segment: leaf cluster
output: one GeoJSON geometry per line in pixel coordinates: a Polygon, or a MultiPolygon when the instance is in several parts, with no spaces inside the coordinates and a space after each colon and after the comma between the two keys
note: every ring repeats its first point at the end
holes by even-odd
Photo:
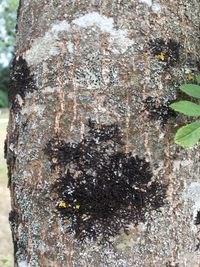
{"type": "MultiPolygon", "coordinates": [[[[200,138],[200,120],[197,120],[180,128],[178,130],[176,133],[174,140],[176,144],[182,147],[186,148],[191,147],[197,143],[199,143],[198,142],[200,138]]],[[[192,117],[200,117],[200,105],[195,103],[191,101],[187,101],[183,100],[185,101],[179,101],[169,105],[170,108],[187,116],[192,117]]],[[[198,99],[200,99],[200,85],[193,84],[184,84],[180,86],[180,90],[189,96],[198,99]]],[[[196,77],[196,79],[197,83],[200,84],[200,75],[196,77]]]]}
{"type": "Polygon", "coordinates": [[[17,8],[19,1],[17,0],[3,0],[5,1],[0,1],[0,22],[1,26],[0,39],[0,53],[4,53],[7,54],[12,53],[15,40],[15,32],[16,18],[17,8]]]}
{"type": "Polygon", "coordinates": [[[10,78],[9,80],[10,71],[8,66],[6,67],[2,67],[4,66],[0,65],[0,108],[4,108],[8,107],[8,94],[9,82],[10,78]]]}

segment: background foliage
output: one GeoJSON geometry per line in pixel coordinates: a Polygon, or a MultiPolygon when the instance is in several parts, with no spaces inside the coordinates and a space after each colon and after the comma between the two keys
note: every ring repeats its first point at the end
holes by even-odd
{"type": "Polygon", "coordinates": [[[15,34],[16,16],[16,12],[18,4],[18,0],[0,0],[0,108],[7,107],[8,107],[8,99],[7,95],[9,82],[9,62],[12,56],[13,49],[15,40],[15,34]]]}
{"type": "MultiPolygon", "coordinates": [[[[200,119],[199,121],[200,113],[200,107],[199,103],[200,102],[196,103],[189,101],[182,100],[174,103],[170,105],[170,108],[185,115],[189,117],[196,117],[199,119],[197,120],[180,128],[179,128],[175,136],[174,140],[176,144],[185,148],[188,148],[193,146],[193,145],[197,144],[200,139],[200,119]]],[[[200,98],[200,84],[200,76],[199,74],[196,78],[196,83],[198,84],[184,84],[180,86],[180,90],[189,96],[194,98],[195,99],[199,100],[200,98]]]]}

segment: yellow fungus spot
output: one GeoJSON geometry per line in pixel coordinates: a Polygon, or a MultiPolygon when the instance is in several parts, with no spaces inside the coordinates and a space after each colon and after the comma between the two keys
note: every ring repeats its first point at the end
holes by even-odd
{"type": "Polygon", "coordinates": [[[78,209],[80,208],[80,205],[76,204],[78,205],[75,205],[75,208],[78,209]]]}
{"type": "Polygon", "coordinates": [[[155,56],[156,58],[162,61],[166,60],[165,59],[165,55],[162,53],[160,54],[155,56]]]}
{"type": "Polygon", "coordinates": [[[58,206],[61,207],[66,208],[67,206],[65,202],[63,201],[61,201],[58,206]]]}
{"type": "Polygon", "coordinates": [[[149,58],[149,55],[148,54],[144,54],[144,58],[149,58]]]}
{"type": "Polygon", "coordinates": [[[188,78],[189,81],[193,80],[193,76],[192,73],[189,73],[187,78],[188,78]]]}

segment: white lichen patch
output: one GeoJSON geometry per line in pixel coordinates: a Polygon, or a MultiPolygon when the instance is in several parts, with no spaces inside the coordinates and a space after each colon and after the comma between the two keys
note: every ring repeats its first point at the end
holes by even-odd
{"type": "Polygon", "coordinates": [[[193,161],[191,160],[175,160],[173,163],[173,171],[179,171],[181,167],[182,168],[192,166],[193,161]]]}
{"type": "Polygon", "coordinates": [[[115,29],[114,25],[114,21],[113,18],[109,18],[96,12],[92,12],[92,13],[87,14],[78,18],[73,21],[72,20],[72,24],[78,25],[81,28],[95,28],[99,30],[101,32],[110,34],[109,35],[109,45],[113,52],[116,53],[120,53],[118,52],[124,53],[128,48],[130,46],[133,44],[133,41],[128,38],[128,35],[127,30],[123,29],[115,29]]]}
{"type": "Polygon", "coordinates": [[[67,21],[62,21],[58,23],[53,25],[51,30],[53,33],[58,34],[60,32],[65,31],[69,31],[71,26],[70,25],[67,21]]]}
{"type": "Polygon", "coordinates": [[[25,261],[22,261],[18,262],[18,267],[29,267],[28,263],[25,261]]]}
{"type": "Polygon", "coordinates": [[[73,21],[73,24],[75,24],[82,28],[92,27],[96,26],[97,27],[103,32],[108,32],[112,33],[113,29],[113,22],[114,24],[113,18],[109,18],[96,12],[92,12],[78,18],[73,21]]]}
{"type": "Polygon", "coordinates": [[[194,182],[189,185],[189,186],[186,190],[184,194],[184,199],[192,201],[193,205],[193,218],[195,221],[196,215],[197,217],[197,212],[200,211],[200,183],[196,182],[194,182]]]}
{"type": "MultiPolygon", "coordinates": [[[[96,254],[100,256],[102,264],[98,265],[102,267],[105,266],[115,267],[113,266],[127,267],[131,267],[133,266],[131,260],[124,255],[120,251],[119,253],[115,250],[107,246],[102,247],[98,246],[93,242],[95,241],[88,240],[87,243],[87,249],[81,250],[79,252],[79,265],[74,264],[73,266],[85,266],[85,264],[88,260],[89,258],[90,264],[87,266],[96,266],[96,260],[94,256],[96,254]]],[[[81,244],[77,242],[76,245],[77,247],[81,247],[81,244]]]]}
{"type": "Polygon", "coordinates": [[[29,66],[37,64],[43,62],[52,56],[56,56],[60,54],[60,34],[65,33],[68,40],[66,44],[66,49],[70,55],[74,50],[72,39],[73,33],[79,28],[85,29],[85,33],[87,36],[87,30],[92,30],[94,35],[98,35],[104,33],[108,33],[109,47],[113,53],[123,53],[133,44],[133,40],[129,39],[127,29],[116,29],[114,26],[114,22],[113,18],[107,17],[96,12],[92,12],[75,19],[70,23],[66,21],[60,21],[52,25],[48,32],[45,33],[45,35],[34,40],[31,48],[25,52],[24,57],[28,63],[29,66]]]}
{"type": "Polygon", "coordinates": [[[151,8],[154,13],[159,13],[161,10],[161,5],[156,3],[154,3],[151,8]]]}
{"type": "MultiPolygon", "coordinates": [[[[45,109],[45,105],[38,105],[34,107],[35,113],[38,115],[36,116],[42,117],[43,115],[43,113],[45,109]]],[[[30,106],[26,107],[26,106],[22,108],[20,112],[22,115],[28,115],[32,114],[33,110],[34,109],[30,106]]]]}
{"type": "Polygon", "coordinates": [[[152,0],[138,0],[142,3],[144,3],[147,4],[150,8],[152,5],[152,0]]]}
{"type": "Polygon", "coordinates": [[[56,39],[56,35],[51,31],[49,32],[48,32],[42,37],[37,38],[33,43],[31,49],[27,50],[24,56],[24,57],[28,63],[29,66],[37,64],[46,60],[51,56],[54,56],[58,54],[59,53],[59,49],[57,47],[56,39]]]}
{"type": "Polygon", "coordinates": [[[157,3],[153,3],[153,1],[151,0],[139,0],[140,3],[144,3],[145,4],[149,7],[150,7],[153,12],[155,13],[159,13],[161,10],[161,5],[157,3]]]}
{"type": "Polygon", "coordinates": [[[67,45],[67,50],[68,48],[69,53],[73,53],[74,51],[74,45],[70,40],[67,45]]]}
{"type": "Polygon", "coordinates": [[[42,91],[42,93],[46,95],[47,93],[47,95],[50,94],[51,95],[53,93],[58,93],[60,89],[59,87],[52,87],[49,86],[45,87],[42,91]]]}

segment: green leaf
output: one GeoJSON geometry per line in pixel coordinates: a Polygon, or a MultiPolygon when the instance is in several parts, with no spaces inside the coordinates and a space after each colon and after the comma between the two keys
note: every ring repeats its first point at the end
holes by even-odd
{"type": "Polygon", "coordinates": [[[0,108],[3,108],[8,107],[8,99],[7,92],[1,91],[0,89],[0,108]]]}
{"type": "Polygon", "coordinates": [[[185,148],[191,147],[197,143],[199,141],[200,137],[200,121],[197,121],[190,124],[187,124],[187,125],[180,128],[177,132],[174,140],[176,144],[181,146],[185,148]]]}
{"type": "Polygon", "coordinates": [[[200,87],[199,85],[189,84],[184,84],[180,86],[180,90],[187,94],[187,95],[200,99],[200,87]]]}
{"type": "Polygon", "coordinates": [[[8,259],[1,259],[0,262],[4,264],[6,264],[8,261],[8,259]]]}
{"type": "Polygon", "coordinates": [[[197,78],[196,79],[197,83],[199,83],[200,85],[200,75],[199,75],[195,77],[197,78]]]}
{"type": "Polygon", "coordinates": [[[172,109],[176,111],[185,114],[183,115],[192,116],[200,116],[200,105],[198,105],[192,102],[188,101],[181,101],[174,103],[168,106],[172,109]]]}

